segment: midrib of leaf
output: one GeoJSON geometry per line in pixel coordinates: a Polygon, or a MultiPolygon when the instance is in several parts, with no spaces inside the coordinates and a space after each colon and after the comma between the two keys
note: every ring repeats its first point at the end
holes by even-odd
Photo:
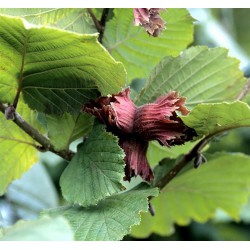
{"type": "MultiPolygon", "coordinates": [[[[127,43],[129,44],[124,44],[123,46],[127,48],[132,52],[134,51],[135,53],[140,54],[141,54],[141,56],[145,57],[150,56],[156,58],[158,58],[156,54],[152,52],[152,53],[149,51],[143,52],[138,48],[134,47],[133,44],[127,43]]],[[[118,53],[125,58],[128,62],[130,60],[126,58],[126,53],[123,55],[122,55],[120,50],[119,49],[118,47],[117,52],[118,53]]],[[[139,61],[138,63],[137,63],[133,61],[130,62],[132,62],[136,65],[140,65],[139,61]]],[[[146,43],[150,45],[151,44],[146,41],[143,43],[146,43]]],[[[137,41],[141,42],[141,40],[139,40],[137,41]]],[[[138,39],[134,39],[136,40],[138,39]]]]}
{"type": "Polygon", "coordinates": [[[107,49],[110,53],[120,45],[124,43],[128,40],[137,36],[138,36],[139,33],[141,33],[142,30],[138,31],[140,32],[134,33],[130,35],[127,35],[124,39],[117,42],[113,45],[112,46],[107,48],[107,49]]]}
{"type": "Polygon", "coordinates": [[[39,13],[33,14],[31,14],[23,15],[24,19],[26,17],[32,17],[35,16],[33,17],[39,16],[45,14],[47,14],[54,11],[58,10],[60,8],[55,8],[53,9],[47,10],[39,13]]]}
{"type": "Polygon", "coordinates": [[[18,87],[21,91],[23,79],[23,74],[25,62],[26,53],[27,49],[28,39],[29,30],[26,29],[25,32],[25,37],[23,45],[23,50],[21,54],[21,61],[20,76],[18,82],[19,86],[18,87]]]}
{"type": "Polygon", "coordinates": [[[62,28],[66,30],[69,26],[74,24],[74,22],[75,22],[83,16],[83,13],[81,13],[73,20],[71,20],[73,21],[69,23],[65,26],[62,28]]]}
{"type": "MultiPolygon", "coordinates": [[[[91,161],[93,165],[90,167],[88,168],[92,169],[92,166],[96,168],[95,169],[101,173],[102,175],[106,177],[105,180],[105,185],[106,183],[106,178],[109,179],[109,177],[104,173],[106,172],[103,172],[108,170],[103,169],[100,168],[98,164],[99,162],[98,163],[93,161],[91,157],[87,154],[87,151],[86,154],[86,158],[88,158],[90,163],[91,161]]],[[[100,153],[105,153],[105,151],[101,151],[100,153]]],[[[99,153],[96,151],[94,152],[92,153],[99,153]]],[[[111,154],[111,152],[107,151],[108,152],[111,154]]],[[[109,163],[113,163],[112,161],[109,163]]],[[[109,170],[108,171],[112,171],[113,170],[109,170]]],[[[98,181],[100,182],[99,178],[98,181]]],[[[106,160],[105,163],[107,162],[106,160]]],[[[113,183],[112,184],[113,186],[113,183]]]]}
{"type": "Polygon", "coordinates": [[[5,140],[16,141],[14,142],[26,144],[31,146],[35,146],[35,144],[33,144],[33,143],[18,139],[14,138],[7,137],[3,136],[0,136],[0,139],[5,140]]]}

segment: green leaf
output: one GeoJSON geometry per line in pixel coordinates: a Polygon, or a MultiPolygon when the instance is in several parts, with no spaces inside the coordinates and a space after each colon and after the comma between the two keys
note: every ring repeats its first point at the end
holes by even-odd
{"type": "Polygon", "coordinates": [[[62,215],[67,218],[74,231],[76,240],[102,241],[107,240],[109,241],[114,240],[121,240],[125,235],[129,233],[132,225],[140,224],[140,217],[139,212],[148,212],[148,202],[147,197],[158,195],[158,189],[149,189],[147,185],[144,183],[139,187],[124,193],[111,196],[100,202],[96,206],[92,206],[88,208],[85,208],[77,206],[71,207],[72,206],[67,206],[56,209],[48,210],[44,212],[53,215],[62,215]]]}
{"type": "Polygon", "coordinates": [[[191,17],[186,9],[169,9],[160,13],[161,17],[166,21],[166,29],[161,33],[159,37],[150,37],[144,29],[140,27],[135,27],[133,24],[133,9],[114,9],[114,16],[111,20],[107,22],[105,29],[103,41],[104,46],[108,49],[113,57],[124,64],[128,74],[128,82],[135,78],[141,78],[148,77],[149,73],[153,68],[164,56],[168,55],[177,56],[193,39],[193,18],[191,17]]]}
{"type": "Polygon", "coordinates": [[[99,95],[97,89],[104,95],[119,92],[126,82],[126,74],[123,65],[115,61],[109,54],[97,41],[97,35],[82,35],[71,32],[50,28],[26,28],[22,20],[17,18],[12,18],[0,15],[0,101],[12,103],[16,95],[17,89],[21,90],[25,100],[31,108],[42,112],[60,114],[64,112],[78,113],[84,102],[99,95]]]}
{"type": "Polygon", "coordinates": [[[77,152],[61,176],[60,183],[64,198],[69,201],[84,206],[95,205],[98,201],[119,191],[123,188],[121,182],[124,175],[124,152],[118,145],[118,139],[113,135],[105,131],[104,125],[96,123],[87,141],[79,145],[77,152]],[[72,180],[74,180],[74,185],[72,185],[72,180]]]}
{"type": "Polygon", "coordinates": [[[233,100],[237,97],[245,83],[246,79],[243,76],[243,72],[239,70],[239,60],[227,56],[228,51],[224,48],[216,48],[210,49],[204,46],[196,46],[185,50],[179,57],[165,57],[152,71],[149,78],[144,87],[136,99],[136,104],[139,105],[150,102],[154,102],[156,98],[163,94],[173,90],[179,92],[181,96],[185,96],[187,99],[187,106],[192,107],[200,103],[209,102],[216,102],[233,100]]]}
{"type": "Polygon", "coordinates": [[[160,161],[165,158],[169,158],[174,159],[178,157],[179,155],[184,154],[190,151],[197,142],[187,142],[183,145],[177,145],[173,147],[170,148],[162,146],[157,142],[155,141],[151,142],[150,141],[149,146],[147,152],[147,158],[149,163],[151,167],[156,166],[159,162],[160,161]]]}
{"type": "Polygon", "coordinates": [[[61,216],[55,218],[51,218],[47,216],[44,216],[37,220],[33,221],[19,221],[13,226],[7,229],[3,229],[3,236],[0,240],[3,241],[68,241],[73,240],[73,234],[69,224],[67,220],[61,216]]]}
{"type": "Polygon", "coordinates": [[[59,198],[55,186],[45,168],[41,163],[33,165],[31,169],[23,175],[21,179],[17,180],[10,184],[6,192],[5,196],[14,208],[18,218],[27,219],[32,219],[36,218],[41,211],[46,208],[50,208],[58,206],[58,202],[59,198]]]}
{"type": "Polygon", "coordinates": [[[93,22],[87,13],[86,9],[76,8],[24,8],[26,9],[18,8],[0,8],[0,13],[3,14],[24,18],[26,20],[30,23],[38,25],[43,25],[60,28],[66,30],[73,31],[79,33],[86,34],[97,33],[96,29],[94,26],[93,22]]]}
{"type": "Polygon", "coordinates": [[[174,231],[174,223],[182,226],[187,225],[193,220],[202,223],[215,216],[216,210],[219,208],[223,210],[237,221],[239,220],[239,216],[242,206],[246,203],[249,196],[250,176],[250,157],[242,154],[219,153],[207,158],[208,162],[197,169],[192,168],[186,171],[176,177],[166,186],[158,197],[152,200],[152,204],[155,210],[156,215],[153,217],[146,214],[142,216],[142,223],[137,227],[133,227],[132,234],[137,237],[145,237],[154,232],[161,235],[171,235],[174,231]]]}
{"type": "Polygon", "coordinates": [[[211,135],[231,129],[241,127],[245,127],[250,126],[250,110],[249,106],[245,103],[240,101],[236,101],[231,103],[226,103],[226,102],[214,104],[199,104],[190,112],[188,116],[182,116],[181,118],[185,124],[195,129],[198,135],[211,135]]]}
{"type": "MultiPolygon", "coordinates": [[[[6,120],[5,116],[0,111],[0,144],[1,148],[0,153],[0,195],[4,193],[6,188],[10,182],[21,177],[21,175],[29,169],[37,160],[37,150],[33,147],[35,144],[34,140],[17,126],[15,123],[9,120],[6,120]]],[[[20,101],[19,104],[18,111],[27,122],[32,124],[33,119],[34,119],[33,115],[30,111],[27,106],[20,101]]]]}
{"type": "Polygon", "coordinates": [[[55,147],[56,150],[61,150],[68,149],[71,142],[82,137],[90,132],[92,128],[94,119],[93,120],[93,116],[84,113],[80,113],[77,115],[72,115],[68,113],[64,113],[62,116],[58,116],[48,115],[46,117],[48,133],[48,137],[50,138],[51,142],[55,147]]]}

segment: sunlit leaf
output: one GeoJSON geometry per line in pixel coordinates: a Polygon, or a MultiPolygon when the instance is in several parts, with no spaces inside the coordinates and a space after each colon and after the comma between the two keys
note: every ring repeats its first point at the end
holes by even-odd
{"type": "MultiPolygon", "coordinates": [[[[31,167],[33,163],[37,162],[37,151],[34,147],[35,143],[33,139],[23,131],[14,123],[10,120],[6,120],[5,116],[0,112],[0,168],[0,194],[3,194],[6,188],[10,182],[18,178],[31,167]]],[[[19,104],[18,111],[27,122],[31,122],[34,118],[28,107],[21,102],[19,104]]]]}
{"type": "Polygon", "coordinates": [[[92,21],[87,13],[86,9],[76,8],[4,8],[0,8],[0,13],[18,17],[22,17],[30,23],[38,25],[44,25],[52,27],[56,27],[62,29],[72,31],[79,33],[86,34],[96,33],[97,32],[92,21]]]}
{"type": "Polygon", "coordinates": [[[83,35],[56,29],[42,27],[38,28],[34,27],[26,28],[22,20],[17,18],[12,18],[0,15],[0,101],[13,103],[17,90],[21,90],[25,101],[33,109],[43,112],[60,114],[64,112],[78,113],[84,102],[99,95],[98,90],[104,95],[119,92],[126,82],[125,70],[122,64],[115,61],[109,54],[97,41],[97,35],[83,35]]]}

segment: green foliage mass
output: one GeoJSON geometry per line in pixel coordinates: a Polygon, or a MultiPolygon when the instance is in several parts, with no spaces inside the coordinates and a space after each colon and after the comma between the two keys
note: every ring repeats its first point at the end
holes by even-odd
{"type": "Polygon", "coordinates": [[[118,145],[117,138],[113,135],[106,132],[102,124],[96,124],[93,128],[93,130],[87,141],[79,145],[76,154],[65,170],[61,177],[60,184],[62,189],[62,193],[65,199],[69,201],[83,206],[96,205],[98,201],[121,190],[122,186],[121,182],[124,175],[124,152],[118,145]],[[74,185],[72,185],[72,179],[74,179],[74,185]]]}
{"type": "MultiPolygon", "coordinates": [[[[184,226],[195,222],[204,223],[212,219],[216,221],[249,221],[250,159],[247,154],[230,152],[206,153],[208,146],[202,149],[208,161],[197,169],[193,169],[193,162],[189,162],[160,192],[155,185],[171,171],[176,171],[176,167],[180,160],[186,159],[188,153],[206,139],[213,139],[235,128],[246,127],[245,139],[250,127],[250,110],[248,104],[238,97],[247,92],[245,85],[247,81],[239,67],[239,60],[228,55],[228,50],[220,47],[194,46],[187,47],[193,41],[194,21],[187,9],[173,9],[161,10],[160,14],[166,23],[166,27],[158,37],[150,37],[143,27],[133,26],[133,9],[110,9],[102,31],[92,14],[101,20],[103,9],[0,9],[0,128],[0,194],[6,194],[0,198],[0,216],[2,200],[9,205],[20,219],[33,218],[33,221],[20,221],[8,228],[0,228],[0,240],[121,240],[125,235],[130,234],[135,237],[147,237],[153,233],[166,236],[174,233],[175,225],[184,226]],[[163,147],[154,141],[150,143],[147,153],[148,161],[154,169],[154,182],[146,184],[139,178],[133,179],[131,183],[124,182],[125,153],[118,144],[119,137],[115,136],[91,116],[81,112],[84,104],[92,99],[117,93],[130,84],[133,80],[133,99],[137,106],[153,102],[159,97],[171,91],[176,91],[187,100],[185,105],[190,109],[189,115],[180,117],[186,125],[196,130],[198,137],[184,145],[169,148],[163,147]],[[17,126],[14,121],[6,119],[3,108],[9,103],[13,104],[15,99],[19,101],[16,110],[20,115],[16,118],[23,119],[32,127],[40,132],[39,136],[45,138],[50,146],[39,145],[36,135],[25,133],[21,125],[17,126]],[[12,182],[20,177],[42,156],[50,160],[46,170],[40,162],[18,181],[12,182]],[[63,158],[55,162],[54,158],[46,153],[38,155],[37,148],[41,151],[51,151],[63,158]],[[149,199],[155,211],[155,216],[149,215],[149,199]],[[98,32],[104,31],[102,39],[98,38],[98,32]],[[53,183],[48,171],[57,181],[53,183]],[[43,214],[37,219],[39,213],[43,214]]],[[[232,12],[237,30],[234,39],[249,53],[247,22],[241,22],[239,17],[248,11],[236,10],[232,12]]],[[[111,120],[117,110],[104,108],[102,112],[111,120]]],[[[223,234],[223,228],[218,226],[217,230],[223,234]]],[[[0,217],[0,226],[4,219],[0,217]]],[[[98,99],[105,103],[106,99],[98,99]]]]}

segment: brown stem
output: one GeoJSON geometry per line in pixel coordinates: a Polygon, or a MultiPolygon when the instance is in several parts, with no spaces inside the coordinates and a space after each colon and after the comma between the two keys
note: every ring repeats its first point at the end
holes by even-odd
{"type": "Polygon", "coordinates": [[[100,23],[97,19],[92,11],[93,10],[88,8],[87,11],[92,19],[98,32],[101,33],[102,29],[102,27],[100,23]]]}
{"type": "Polygon", "coordinates": [[[87,9],[87,10],[93,21],[98,32],[99,32],[99,36],[98,39],[101,44],[102,42],[103,36],[107,18],[109,13],[109,8],[104,8],[103,11],[102,16],[100,21],[98,21],[96,17],[92,11],[91,9],[87,9]]]}
{"type": "MultiPolygon", "coordinates": [[[[43,135],[37,130],[28,123],[15,111],[14,119],[12,121],[25,132],[37,142],[43,146],[36,146],[37,149],[42,149],[42,151],[49,151],[54,153],[68,161],[70,161],[72,158],[74,154],[72,151],[68,150],[57,151],[51,143],[49,139],[43,135]]],[[[0,103],[0,110],[4,115],[5,113],[5,111],[8,106],[4,104],[0,103]]]]}
{"type": "Polygon", "coordinates": [[[13,106],[16,110],[18,102],[20,96],[21,90],[21,88],[18,88],[15,98],[13,104],[13,106]]]}
{"type": "Polygon", "coordinates": [[[211,137],[212,136],[207,136],[200,141],[199,141],[189,153],[183,156],[183,157],[172,169],[155,184],[155,186],[160,188],[161,189],[162,189],[179,173],[190,161],[196,157],[197,157],[197,155],[207,144],[210,141],[211,137]]]}
{"type": "Polygon", "coordinates": [[[100,32],[99,39],[98,39],[101,44],[102,42],[102,41],[104,34],[105,27],[107,19],[109,12],[110,9],[108,8],[104,8],[103,11],[102,16],[100,22],[100,24],[102,28],[100,32]]]}
{"type": "Polygon", "coordinates": [[[236,99],[239,100],[241,100],[246,96],[250,89],[250,78],[248,78],[248,80],[246,84],[236,99]]]}

